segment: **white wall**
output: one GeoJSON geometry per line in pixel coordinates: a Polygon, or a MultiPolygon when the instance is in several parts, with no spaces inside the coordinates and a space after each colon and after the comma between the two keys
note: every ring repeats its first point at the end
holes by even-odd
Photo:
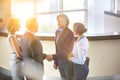
{"type": "Polygon", "coordinates": [[[6,68],[6,69],[10,69],[9,64],[10,54],[10,50],[7,42],[7,38],[5,37],[0,37],[0,66],[6,68]]]}
{"type": "Polygon", "coordinates": [[[104,11],[106,10],[110,10],[110,4],[111,4],[110,0],[88,0],[88,30],[89,32],[87,33],[104,33],[104,11]]]}
{"type": "Polygon", "coordinates": [[[104,26],[104,32],[106,33],[119,32],[120,32],[120,17],[117,17],[105,14],[104,17],[105,20],[104,23],[105,21],[104,26]]]}
{"type": "Polygon", "coordinates": [[[120,63],[119,65],[120,57],[120,49],[119,51],[120,43],[120,39],[118,40],[108,40],[94,41],[90,41],[89,55],[88,55],[90,58],[90,72],[89,76],[104,76],[111,75],[120,74],[120,63]]]}
{"type": "Polygon", "coordinates": [[[120,0],[116,0],[116,9],[120,11],[120,0]]]}
{"type": "MultiPolygon", "coordinates": [[[[89,58],[90,56],[90,66],[89,64],[90,71],[89,76],[104,76],[111,75],[120,74],[120,63],[119,65],[120,57],[120,39],[116,40],[108,40],[94,41],[90,41],[90,47],[88,53],[89,58]]],[[[0,37],[0,66],[1,66],[7,69],[10,69],[9,63],[10,57],[10,50],[5,37],[0,37]]],[[[45,70],[45,76],[52,76],[56,77],[57,76],[58,78],[59,74],[58,69],[57,71],[53,69],[53,61],[51,62],[49,62],[45,60],[44,62],[45,70]]],[[[49,54],[54,54],[55,52],[55,46],[54,41],[41,41],[43,46],[44,53],[49,54]]]]}
{"type": "Polygon", "coordinates": [[[88,26],[87,24],[88,28],[88,33],[94,33],[95,31],[95,1],[93,0],[88,0],[88,26]]]}

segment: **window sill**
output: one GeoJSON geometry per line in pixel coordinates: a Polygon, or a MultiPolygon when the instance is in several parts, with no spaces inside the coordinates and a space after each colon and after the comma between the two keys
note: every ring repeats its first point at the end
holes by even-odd
{"type": "MultiPolygon", "coordinates": [[[[116,32],[114,33],[100,33],[88,34],[86,35],[89,41],[100,40],[107,40],[120,39],[120,32],[116,32]]],[[[41,40],[50,41],[54,41],[55,38],[54,35],[47,35],[49,36],[45,35],[40,36],[42,35],[35,35],[41,40]]],[[[8,33],[0,32],[0,36],[7,37],[8,33]]],[[[20,34],[17,36],[22,36],[20,34]]],[[[75,36],[75,41],[77,39],[75,36]]]]}

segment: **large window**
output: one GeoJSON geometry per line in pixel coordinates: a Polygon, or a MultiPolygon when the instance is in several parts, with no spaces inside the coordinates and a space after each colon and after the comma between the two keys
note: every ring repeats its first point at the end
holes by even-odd
{"type": "Polygon", "coordinates": [[[67,15],[68,16],[70,21],[69,28],[72,29],[74,23],[77,22],[81,22],[86,25],[87,17],[87,12],[86,7],[87,3],[86,0],[11,0],[11,6],[12,12],[12,16],[15,16],[21,19],[22,23],[22,28],[20,29],[24,29],[20,31],[24,31],[25,29],[24,23],[27,18],[31,16],[35,16],[37,19],[39,24],[39,28],[38,33],[46,33],[50,34],[54,33],[57,28],[57,25],[56,18],[59,13],[63,13],[67,15]]]}

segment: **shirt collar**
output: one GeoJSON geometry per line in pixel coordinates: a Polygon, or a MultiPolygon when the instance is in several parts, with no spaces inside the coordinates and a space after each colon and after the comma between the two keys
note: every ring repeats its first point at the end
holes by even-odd
{"type": "Polygon", "coordinates": [[[83,36],[79,38],[76,40],[78,41],[80,40],[85,37],[83,36]]]}
{"type": "Polygon", "coordinates": [[[58,31],[62,32],[64,28],[59,28],[58,31]]]}

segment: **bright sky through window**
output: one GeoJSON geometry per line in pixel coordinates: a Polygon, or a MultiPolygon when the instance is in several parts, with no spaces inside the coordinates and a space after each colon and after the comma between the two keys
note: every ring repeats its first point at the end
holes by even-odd
{"type": "Polygon", "coordinates": [[[19,30],[24,32],[25,30],[25,22],[27,18],[34,14],[35,17],[37,18],[39,27],[38,29],[38,33],[44,33],[51,34],[51,33],[53,34],[57,28],[57,23],[56,18],[58,14],[62,13],[66,14],[69,18],[70,19],[70,23],[69,26],[71,30],[73,25],[76,22],[83,22],[81,23],[85,24],[86,14],[85,4],[85,0],[70,0],[72,1],[66,0],[11,0],[11,8],[12,16],[18,17],[21,21],[21,29],[23,30],[19,30]]]}

